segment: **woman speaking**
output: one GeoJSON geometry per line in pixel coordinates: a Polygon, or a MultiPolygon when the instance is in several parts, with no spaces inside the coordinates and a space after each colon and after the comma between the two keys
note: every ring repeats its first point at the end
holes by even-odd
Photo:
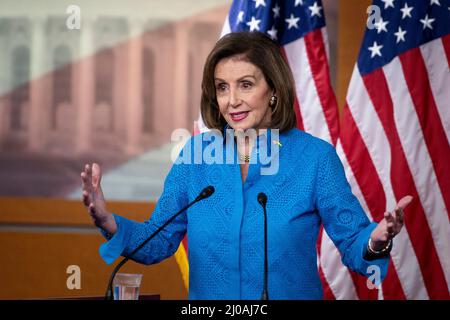
{"type": "Polygon", "coordinates": [[[272,299],[323,299],[323,293],[317,265],[316,244],[321,223],[339,251],[344,265],[367,277],[374,266],[379,268],[382,280],[386,276],[393,239],[403,226],[403,210],[411,200],[410,196],[403,197],[392,212],[386,212],[381,223],[370,223],[346,179],[342,165],[332,145],[297,129],[294,108],[294,83],[292,75],[276,44],[262,33],[242,32],[228,34],[217,42],[205,64],[202,83],[201,113],[205,123],[212,131],[189,138],[165,180],[163,192],[149,220],[142,223],[129,220],[108,211],[101,188],[101,168],[96,164],[86,166],[81,174],[83,186],[83,201],[95,223],[107,240],[100,248],[101,257],[109,264],[122,255],[127,256],[175,213],[194,200],[205,187],[213,186],[215,191],[211,196],[195,204],[178,216],[131,258],[146,265],[156,263],[173,255],[187,232],[189,241],[189,299],[259,299],[263,290],[272,299]]]}

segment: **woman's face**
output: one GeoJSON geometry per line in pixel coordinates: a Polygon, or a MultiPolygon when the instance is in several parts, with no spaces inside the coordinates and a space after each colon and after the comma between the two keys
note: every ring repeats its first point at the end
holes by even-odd
{"type": "Polygon", "coordinates": [[[242,59],[242,56],[232,56],[221,60],[217,63],[214,76],[215,80],[216,96],[220,111],[228,124],[234,129],[246,130],[251,128],[258,129],[269,128],[271,123],[271,109],[269,106],[269,101],[274,92],[267,83],[261,70],[253,64],[242,59]]]}

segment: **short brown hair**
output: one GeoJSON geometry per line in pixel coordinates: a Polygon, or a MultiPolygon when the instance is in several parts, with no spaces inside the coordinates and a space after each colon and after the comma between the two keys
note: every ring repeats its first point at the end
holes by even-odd
{"type": "Polygon", "coordinates": [[[282,132],[296,127],[296,120],[294,108],[295,89],[293,77],[290,69],[282,56],[278,45],[263,33],[257,32],[238,32],[227,34],[218,41],[213,49],[208,56],[204,67],[202,84],[201,107],[201,112],[203,120],[208,128],[222,130],[226,123],[226,121],[220,113],[216,96],[216,91],[214,79],[215,68],[218,62],[223,59],[236,55],[243,55],[244,59],[258,67],[262,72],[270,88],[276,92],[277,98],[277,103],[272,111],[272,117],[271,128],[277,128],[282,132]]]}

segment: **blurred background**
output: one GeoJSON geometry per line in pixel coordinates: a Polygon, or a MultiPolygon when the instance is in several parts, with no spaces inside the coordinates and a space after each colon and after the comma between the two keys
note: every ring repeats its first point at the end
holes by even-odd
{"type": "MultiPolygon", "coordinates": [[[[0,289],[0,299],[11,299],[98,296],[104,293],[111,268],[100,259],[97,248],[104,240],[90,223],[88,215],[81,203],[80,173],[85,163],[98,162],[104,170],[103,188],[110,210],[139,221],[148,219],[161,192],[165,176],[172,165],[170,158],[172,130],[183,127],[192,132],[199,115],[202,69],[207,55],[218,38],[232,0],[92,0],[1,0],[0,5],[0,267],[4,279],[0,289]],[[67,285],[67,268],[71,265],[79,266],[81,271],[81,288],[69,289],[67,285]]],[[[329,0],[323,2],[329,36],[331,79],[342,109],[346,90],[357,55],[367,15],[365,11],[370,1],[329,0]]],[[[145,267],[130,262],[123,271],[144,273],[142,291],[146,294],[159,294],[162,299],[183,299],[187,297],[187,276],[185,272],[186,252],[178,252],[175,256],[155,266],[145,267]]]]}
{"type": "Polygon", "coordinates": [[[2,154],[3,180],[0,190],[0,195],[25,196],[74,197],[78,199],[79,172],[84,162],[99,161],[108,173],[138,156],[151,152],[143,162],[134,165],[137,171],[124,174],[117,181],[105,183],[105,188],[111,187],[110,198],[156,200],[161,190],[161,184],[168,168],[167,146],[174,128],[185,128],[192,131],[194,122],[198,117],[202,68],[205,58],[219,36],[230,2],[221,0],[185,1],[136,0],[132,1],[39,1],[2,1],[0,24],[0,63],[2,107],[0,137],[2,154]],[[69,29],[66,24],[71,22],[71,4],[79,7],[80,29],[69,29]]]}

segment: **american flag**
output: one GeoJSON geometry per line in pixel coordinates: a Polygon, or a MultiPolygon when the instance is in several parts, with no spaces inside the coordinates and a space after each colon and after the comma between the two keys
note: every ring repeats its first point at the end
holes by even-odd
{"type": "MultiPolygon", "coordinates": [[[[380,221],[385,210],[391,210],[402,196],[409,194],[415,199],[406,210],[405,226],[395,239],[388,274],[377,295],[386,299],[449,299],[450,277],[450,226],[449,222],[450,194],[450,150],[449,146],[450,126],[450,0],[374,0],[373,5],[379,8],[380,16],[372,21],[370,17],[349,87],[342,119],[342,124],[337,149],[353,189],[371,219],[380,221]]],[[[342,298],[356,298],[359,287],[354,287],[342,298]]],[[[337,289],[348,287],[348,281],[343,280],[336,284],[337,289]]]]}

